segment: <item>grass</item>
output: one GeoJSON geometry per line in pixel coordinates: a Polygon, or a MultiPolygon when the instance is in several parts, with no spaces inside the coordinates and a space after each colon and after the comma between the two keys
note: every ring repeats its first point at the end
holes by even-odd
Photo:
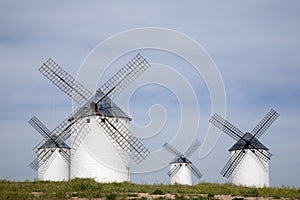
{"type": "MultiPolygon", "coordinates": [[[[253,188],[230,185],[231,184],[201,183],[195,186],[169,185],[162,185],[158,184],[152,185],[126,183],[114,183],[108,184],[102,183],[98,183],[91,179],[74,179],[69,181],[63,182],[37,181],[32,182],[28,181],[22,182],[15,182],[4,180],[0,180],[0,199],[6,200],[13,199],[60,199],[72,199],[73,197],[90,199],[95,198],[112,200],[117,199],[147,199],[143,197],[139,197],[138,193],[147,193],[153,195],[157,195],[159,199],[168,199],[163,195],[168,194],[173,194],[176,199],[215,199],[214,196],[219,194],[246,197],[272,197],[275,199],[285,198],[292,199],[300,199],[300,188],[291,188],[287,187],[275,188],[253,188]],[[207,194],[206,196],[202,196],[201,194],[207,194]]],[[[242,199],[244,198],[236,198],[236,200],[242,199]]]]}

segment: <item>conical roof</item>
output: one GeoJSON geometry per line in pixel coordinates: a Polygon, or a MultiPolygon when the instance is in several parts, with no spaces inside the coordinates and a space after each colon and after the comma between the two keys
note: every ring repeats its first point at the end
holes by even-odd
{"type": "MultiPolygon", "coordinates": [[[[240,150],[245,148],[246,142],[246,141],[250,141],[250,139],[254,136],[251,133],[247,132],[243,137],[243,139],[238,140],[229,150],[229,151],[240,150]]],[[[254,144],[252,145],[256,147],[256,149],[270,150],[265,146],[255,137],[251,140],[251,144],[254,144]]],[[[247,149],[251,149],[254,147],[250,146],[248,147],[247,148],[247,149]]]]}
{"type": "MultiPolygon", "coordinates": [[[[101,100],[102,101],[98,103],[96,107],[100,114],[105,116],[107,117],[111,117],[124,118],[130,120],[132,119],[125,113],[125,112],[121,110],[121,108],[116,105],[109,97],[105,97],[105,98],[101,100]]],[[[95,115],[95,109],[89,110],[91,111],[86,112],[90,107],[92,102],[87,102],[73,115],[76,116],[82,116],[83,112],[84,114],[84,116],[95,115]]],[[[94,98],[93,102],[94,101],[96,101],[95,99],[98,99],[105,95],[100,90],[98,90],[93,98],[94,98]]]]}
{"type": "Polygon", "coordinates": [[[125,112],[121,110],[121,108],[116,105],[112,100],[107,97],[104,99],[97,105],[98,107],[99,112],[105,116],[109,117],[113,117],[124,118],[130,120],[132,119],[125,113],[125,112]]]}
{"type": "Polygon", "coordinates": [[[177,157],[168,164],[181,163],[191,163],[191,161],[185,157],[177,156],[179,157],[177,157]]]}
{"type": "MultiPolygon", "coordinates": [[[[63,141],[59,139],[54,140],[57,141],[55,142],[50,138],[48,138],[43,144],[43,145],[39,147],[39,149],[52,148],[59,148],[70,149],[70,147],[63,141]],[[57,142],[57,144],[55,143],[57,142]]],[[[57,137],[55,136],[52,137],[53,139],[57,137]]]]}

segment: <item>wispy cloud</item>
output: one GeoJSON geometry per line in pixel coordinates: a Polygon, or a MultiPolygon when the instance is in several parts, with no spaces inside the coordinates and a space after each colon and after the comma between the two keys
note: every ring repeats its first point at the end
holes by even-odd
{"type": "MultiPolygon", "coordinates": [[[[57,89],[36,70],[50,56],[75,77],[79,67],[87,55],[96,45],[112,35],[135,27],[155,26],[174,29],[185,33],[204,46],[218,66],[224,82],[227,95],[227,118],[244,131],[251,129],[272,106],[282,114],[262,139],[275,155],[271,163],[271,184],[276,186],[287,185],[300,186],[299,180],[294,180],[293,174],[299,174],[299,163],[294,159],[299,155],[300,150],[294,142],[299,140],[298,129],[300,100],[299,89],[300,60],[298,54],[300,50],[299,1],[255,1],[239,3],[235,1],[203,2],[180,2],[166,1],[142,2],[138,1],[105,3],[96,1],[84,2],[44,2],[28,1],[24,2],[3,1],[0,7],[0,89],[1,93],[0,120],[1,135],[0,146],[0,156],[3,161],[0,167],[0,178],[23,179],[36,176],[27,165],[35,157],[31,149],[41,138],[26,122],[31,116],[38,115],[51,129],[71,112],[71,100],[57,89]],[[5,152],[11,152],[9,158],[5,152]],[[285,176],[280,175],[284,170],[285,176]]],[[[188,63],[162,52],[144,50],[144,54],[150,62],[163,64],[172,68],[188,80],[195,91],[201,112],[200,122],[197,137],[202,139],[209,124],[210,110],[210,98],[204,80],[190,68],[188,63]]],[[[157,104],[165,105],[170,122],[176,122],[178,111],[172,107],[178,106],[176,98],[166,91],[148,87],[136,94],[142,101],[131,99],[130,114],[142,118],[134,120],[141,123],[149,121],[147,110],[154,101],[149,100],[155,93],[157,104]]],[[[216,146],[208,156],[201,160],[194,156],[195,163],[203,173],[205,181],[225,181],[218,173],[229,157],[227,150],[233,141],[223,134],[216,146]]],[[[137,182],[168,182],[165,169],[146,176],[133,175],[133,180],[137,182]]],[[[189,112],[193,112],[188,93],[181,84],[177,86],[182,95],[180,101],[186,104],[189,112]]],[[[167,135],[160,135],[162,139],[170,140],[173,130],[168,123],[163,130],[167,135]]],[[[128,91],[115,100],[126,110],[128,91]]],[[[166,117],[159,110],[153,110],[152,116],[159,113],[156,126],[166,117]]],[[[163,140],[154,144],[148,143],[155,150],[163,140]]],[[[157,79],[163,79],[169,74],[157,74],[157,79]]],[[[120,58],[122,62],[130,58],[131,54],[120,58]]],[[[176,82],[176,78],[169,77],[170,82],[176,82]]],[[[144,80],[152,79],[145,74],[144,80]]],[[[115,68],[120,67],[116,62],[115,68]]]]}

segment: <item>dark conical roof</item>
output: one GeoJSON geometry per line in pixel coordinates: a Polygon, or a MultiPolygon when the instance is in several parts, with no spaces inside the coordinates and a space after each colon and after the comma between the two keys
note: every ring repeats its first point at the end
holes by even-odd
{"type": "MultiPolygon", "coordinates": [[[[243,139],[238,140],[229,150],[229,151],[240,150],[245,148],[246,142],[246,141],[250,141],[250,139],[254,136],[251,133],[247,132],[243,137],[243,139]]],[[[253,144],[253,146],[255,146],[257,149],[270,150],[265,146],[255,137],[251,140],[251,144],[253,144]]],[[[246,149],[252,149],[253,147],[249,146],[250,147],[246,147],[246,149]]]]}
{"type": "Polygon", "coordinates": [[[191,161],[185,157],[181,157],[179,156],[177,157],[168,164],[179,163],[191,163],[191,161]]]}
{"type": "Polygon", "coordinates": [[[125,112],[121,110],[121,108],[116,105],[112,100],[107,97],[104,99],[97,105],[98,107],[99,112],[105,116],[110,117],[114,117],[123,118],[131,120],[131,119],[125,112]]]}
{"type": "MultiPolygon", "coordinates": [[[[39,149],[52,148],[59,148],[70,149],[70,147],[63,141],[59,139],[54,140],[58,143],[57,144],[50,138],[48,138],[43,144],[43,145],[39,147],[39,149]]],[[[56,136],[52,136],[53,139],[57,137],[56,136]]]]}
{"type": "MultiPolygon", "coordinates": [[[[109,97],[104,97],[97,105],[97,111],[99,111],[98,115],[99,114],[103,115],[107,117],[113,117],[122,118],[126,119],[131,120],[131,119],[125,112],[121,110],[121,108],[116,105],[109,97]]],[[[95,115],[95,109],[94,109],[87,111],[90,107],[91,106],[90,103],[92,102],[87,102],[73,115],[76,116],[82,116],[83,112],[84,114],[84,116],[95,115]]],[[[99,90],[98,90],[93,98],[95,99],[91,101],[95,101],[105,95],[104,94],[104,93],[99,90]]]]}

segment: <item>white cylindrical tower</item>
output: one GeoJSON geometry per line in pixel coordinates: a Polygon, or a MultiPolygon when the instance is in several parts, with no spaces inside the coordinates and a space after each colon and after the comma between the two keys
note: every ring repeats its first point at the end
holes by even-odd
{"type": "MultiPolygon", "coordinates": [[[[236,168],[233,172],[230,178],[230,182],[233,184],[246,186],[251,187],[268,187],[269,185],[269,163],[264,160],[256,156],[253,152],[258,150],[248,149],[243,150],[239,149],[230,149],[230,151],[231,157],[237,150],[239,154],[239,152],[242,151],[246,154],[239,165],[236,168]]],[[[258,149],[265,152],[268,150],[266,149],[258,149]]]]}
{"type": "Polygon", "coordinates": [[[66,146],[61,145],[61,147],[60,148],[56,148],[46,147],[44,146],[39,149],[38,154],[39,155],[40,155],[39,159],[46,159],[41,165],[38,169],[38,180],[40,180],[47,181],[45,180],[54,181],[65,181],[69,180],[69,159],[66,158],[61,151],[63,150],[64,151],[70,155],[70,148],[66,146]],[[52,150],[51,155],[50,157],[44,156],[43,155],[42,151],[47,152],[52,150]]]}
{"type": "MultiPolygon", "coordinates": [[[[99,182],[107,183],[112,182],[119,182],[130,181],[129,170],[129,146],[127,150],[123,150],[116,142],[114,138],[108,137],[105,129],[103,129],[99,123],[101,117],[97,115],[92,115],[81,118],[80,120],[86,120],[86,125],[89,131],[85,133],[80,130],[73,130],[71,139],[73,143],[76,139],[81,138],[78,145],[75,150],[72,147],[72,153],[70,169],[70,174],[71,178],[92,178],[99,182]]],[[[127,127],[128,130],[129,126],[129,118],[117,117],[112,117],[115,127],[119,123],[121,123],[127,127]]],[[[128,133],[122,133],[125,138],[129,137],[128,133]]],[[[115,135],[114,137],[120,137],[115,135]]]]}
{"type": "Polygon", "coordinates": [[[174,173],[170,175],[170,184],[177,184],[188,185],[192,185],[192,174],[191,170],[189,166],[192,163],[186,162],[179,162],[175,161],[171,163],[170,164],[170,171],[172,171],[174,170],[174,173]],[[179,167],[178,171],[174,169],[178,167],[179,165],[179,167]]]}

